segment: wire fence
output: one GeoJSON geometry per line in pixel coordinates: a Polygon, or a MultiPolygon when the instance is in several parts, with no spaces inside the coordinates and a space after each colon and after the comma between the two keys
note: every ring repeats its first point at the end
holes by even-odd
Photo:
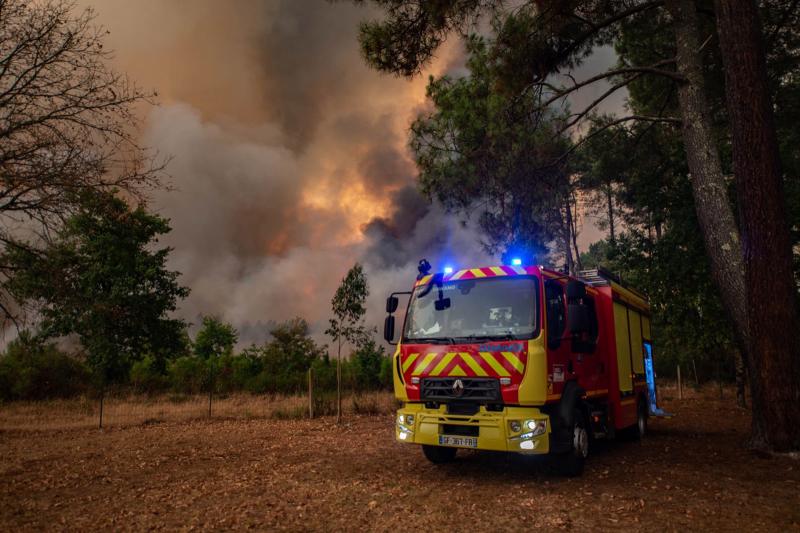
{"type": "MultiPolygon", "coordinates": [[[[163,394],[152,396],[129,394],[108,394],[101,398],[85,396],[69,399],[28,402],[11,402],[0,405],[0,431],[19,430],[57,430],[93,428],[110,428],[173,422],[215,419],[298,419],[336,415],[336,391],[315,392],[311,399],[306,395],[257,395],[246,393],[219,395],[200,394],[196,395],[163,394]]],[[[342,407],[344,415],[363,414],[387,414],[393,412],[397,407],[393,394],[387,391],[346,391],[343,395],[342,407]]]]}

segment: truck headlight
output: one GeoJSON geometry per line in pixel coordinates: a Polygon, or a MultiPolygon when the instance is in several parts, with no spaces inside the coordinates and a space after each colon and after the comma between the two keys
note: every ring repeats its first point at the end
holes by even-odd
{"type": "Polygon", "coordinates": [[[520,432],[522,428],[520,422],[515,420],[509,422],[509,428],[511,432],[516,433],[520,432]]]}
{"type": "Polygon", "coordinates": [[[525,421],[524,426],[530,436],[537,436],[542,434],[546,432],[547,425],[545,420],[530,419],[525,421]]]}
{"type": "Polygon", "coordinates": [[[413,427],[415,417],[413,416],[415,415],[408,414],[410,415],[406,415],[406,424],[413,427]]]}
{"type": "Polygon", "coordinates": [[[399,414],[397,420],[398,424],[403,425],[406,423],[406,419],[404,414],[399,414]]]}

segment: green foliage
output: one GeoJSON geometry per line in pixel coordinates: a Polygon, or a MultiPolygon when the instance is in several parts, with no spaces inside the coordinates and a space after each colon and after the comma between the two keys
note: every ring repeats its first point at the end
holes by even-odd
{"type": "Polygon", "coordinates": [[[563,118],[543,106],[541,94],[532,92],[520,95],[507,92],[494,53],[494,44],[474,35],[466,41],[469,76],[454,78],[447,76],[430,80],[426,93],[433,106],[433,111],[418,118],[412,125],[410,143],[419,171],[419,184],[423,193],[440,201],[447,209],[477,218],[487,240],[485,244],[490,253],[503,253],[513,248],[540,257],[546,255],[548,244],[559,236],[563,242],[566,224],[564,211],[571,194],[570,168],[559,161],[560,156],[569,150],[570,140],[559,132],[563,118]]]}
{"type": "Polygon", "coordinates": [[[204,359],[193,356],[182,356],[170,362],[168,366],[168,373],[170,385],[175,392],[186,394],[196,394],[207,390],[210,382],[210,374],[209,361],[204,359]]]}
{"type": "Polygon", "coordinates": [[[257,379],[263,368],[262,352],[258,347],[251,346],[238,355],[232,356],[225,356],[218,360],[215,370],[214,382],[215,390],[222,393],[244,390],[252,392],[260,392],[257,379]]]}
{"type": "Polygon", "coordinates": [[[381,387],[385,389],[391,389],[393,386],[393,360],[391,356],[387,356],[381,360],[381,364],[378,378],[380,383],[381,387]]]}
{"type": "Polygon", "coordinates": [[[202,325],[196,336],[194,344],[194,353],[199,357],[206,359],[231,355],[234,347],[238,339],[238,333],[232,325],[222,322],[219,318],[212,316],[204,316],[202,320],[202,325]]]}
{"type": "Polygon", "coordinates": [[[590,181],[613,181],[613,202],[624,229],[613,243],[607,240],[594,243],[583,257],[585,266],[601,266],[621,275],[625,282],[648,295],[653,313],[653,333],[656,350],[656,369],[661,376],[674,376],[676,366],[696,364],[702,378],[733,377],[735,352],[731,325],[711,276],[710,267],[695,210],[689,176],[679,132],[640,125],[602,129],[606,124],[601,120],[594,125],[602,133],[583,146],[582,157],[591,163],[585,168],[585,180],[590,181]]]}
{"type": "Polygon", "coordinates": [[[292,393],[301,392],[307,388],[307,372],[314,362],[324,356],[325,348],[317,346],[309,336],[309,330],[307,322],[299,317],[279,325],[270,332],[273,338],[262,349],[262,370],[259,376],[259,382],[263,390],[271,392],[292,393]]]}
{"type": "Polygon", "coordinates": [[[158,237],[171,229],[165,219],[147,212],[141,207],[131,210],[125,202],[111,194],[91,193],[82,197],[80,210],[69,219],[51,246],[40,252],[21,246],[12,246],[3,253],[3,263],[13,267],[13,273],[2,286],[18,300],[33,303],[40,311],[42,336],[49,337],[77,334],[87,354],[87,361],[101,382],[122,381],[127,378],[131,364],[148,353],[161,361],[184,349],[184,323],[168,316],[176,307],[178,299],[186,296],[189,291],[177,283],[178,273],[165,269],[170,248],[152,249],[158,237]]]}
{"type": "Polygon", "coordinates": [[[352,382],[355,390],[374,390],[382,387],[381,373],[383,362],[388,360],[383,346],[378,345],[372,338],[351,355],[349,364],[352,382]]]}
{"type": "Polygon", "coordinates": [[[70,397],[87,391],[91,383],[89,368],[81,361],[61,351],[53,343],[45,343],[33,337],[27,332],[22,332],[18,338],[10,342],[5,352],[0,355],[0,400],[6,401],[15,400],[38,400],[70,397]]]}
{"type": "Polygon", "coordinates": [[[426,63],[451,31],[473,20],[483,6],[498,2],[483,0],[447,0],[410,2],[402,0],[373,0],[373,3],[386,10],[388,18],[381,21],[374,21],[362,24],[360,28],[359,38],[362,52],[368,64],[377,69],[403,76],[411,76],[419,72],[421,66],[426,63]]]}
{"type": "Polygon", "coordinates": [[[335,293],[331,301],[333,316],[329,322],[329,328],[324,332],[337,342],[340,353],[342,341],[349,342],[357,347],[361,346],[368,341],[371,331],[363,324],[363,318],[366,312],[365,303],[369,293],[368,283],[362,266],[357,262],[348,272],[335,293]]]}
{"type": "Polygon", "coordinates": [[[132,364],[130,372],[130,384],[136,391],[150,394],[161,391],[167,388],[168,384],[168,380],[159,364],[157,359],[152,356],[148,355],[132,364]]]}
{"type": "Polygon", "coordinates": [[[336,389],[336,369],[334,363],[326,353],[320,358],[315,360],[312,364],[312,371],[314,379],[315,388],[321,390],[328,391],[336,389]]]}

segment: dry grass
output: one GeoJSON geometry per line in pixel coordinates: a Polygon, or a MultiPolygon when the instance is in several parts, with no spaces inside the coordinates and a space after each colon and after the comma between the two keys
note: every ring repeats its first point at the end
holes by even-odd
{"type": "MultiPolygon", "coordinates": [[[[796,459],[755,455],[744,447],[749,428],[749,412],[731,406],[732,390],[726,388],[723,402],[713,388],[683,401],[664,399],[663,409],[676,415],[670,419],[651,419],[650,435],[639,443],[623,442],[594,443],[583,477],[571,480],[552,474],[546,463],[484,452],[460,451],[453,465],[429,465],[418,446],[395,442],[393,416],[347,416],[339,426],[329,417],[315,420],[219,419],[132,426],[99,431],[95,427],[65,431],[0,431],[0,531],[155,531],[217,530],[296,531],[381,531],[452,530],[465,523],[475,530],[511,531],[523,528],[546,531],[800,531],[800,470],[796,459]]],[[[221,401],[242,414],[246,405],[265,411],[269,397],[231,398],[221,401]]],[[[302,397],[287,402],[305,403],[302,397]]]]}
{"type": "MultiPolygon", "coordinates": [[[[208,418],[209,396],[198,395],[194,396],[161,395],[156,397],[136,396],[106,398],[104,402],[103,427],[124,427],[157,423],[187,421],[208,418]]],[[[95,427],[99,424],[99,400],[82,397],[77,399],[34,402],[19,402],[0,404],[0,431],[17,430],[48,430],[79,429],[95,427]]],[[[211,418],[216,419],[299,419],[308,417],[308,397],[300,396],[234,394],[223,397],[212,397],[211,418]]],[[[343,398],[344,413],[367,414],[381,414],[390,413],[398,407],[391,392],[382,391],[347,395],[343,398]]],[[[315,416],[335,415],[335,395],[328,394],[317,398],[315,405],[315,416]]]]}
{"type": "MultiPolygon", "coordinates": [[[[155,423],[197,420],[208,418],[208,397],[203,395],[186,396],[165,394],[153,397],[132,395],[106,398],[104,405],[103,426],[108,427],[124,427],[155,423]]],[[[74,399],[37,402],[19,402],[0,404],[0,430],[46,430],[95,428],[99,421],[99,400],[82,396],[74,399]]],[[[308,417],[308,400],[307,396],[255,395],[240,393],[212,399],[212,418],[237,420],[256,419],[300,419],[308,417]]],[[[390,413],[399,407],[391,392],[348,393],[342,401],[345,414],[376,415],[390,413]]],[[[720,397],[718,384],[710,383],[699,388],[683,385],[683,399],[693,400],[705,397],[720,397]]],[[[336,413],[335,393],[317,394],[314,408],[315,416],[328,416],[336,413]]],[[[664,381],[659,383],[659,399],[669,401],[678,400],[676,382],[664,381]]],[[[724,386],[723,398],[732,402],[736,395],[732,386],[724,386]]]]}

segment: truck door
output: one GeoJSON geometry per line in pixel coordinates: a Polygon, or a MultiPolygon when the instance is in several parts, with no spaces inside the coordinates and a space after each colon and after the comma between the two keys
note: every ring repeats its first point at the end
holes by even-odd
{"type": "Polygon", "coordinates": [[[563,284],[558,280],[547,280],[544,285],[545,289],[545,303],[548,363],[548,396],[555,396],[561,394],[565,381],[573,377],[569,371],[571,366],[570,361],[569,341],[566,337],[566,301],[563,284]]]}
{"type": "Polygon", "coordinates": [[[643,341],[642,334],[642,318],[640,313],[632,309],[628,309],[628,313],[630,334],[630,344],[632,351],[631,355],[632,367],[632,373],[639,379],[644,379],[645,372],[644,363],[643,341]]]}
{"type": "Polygon", "coordinates": [[[614,301],[613,305],[616,345],[617,363],[619,387],[620,392],[624,394],[632,392],[633,388],[631,360],[631,350],[628,311],[626,307],[614,301]]]}

